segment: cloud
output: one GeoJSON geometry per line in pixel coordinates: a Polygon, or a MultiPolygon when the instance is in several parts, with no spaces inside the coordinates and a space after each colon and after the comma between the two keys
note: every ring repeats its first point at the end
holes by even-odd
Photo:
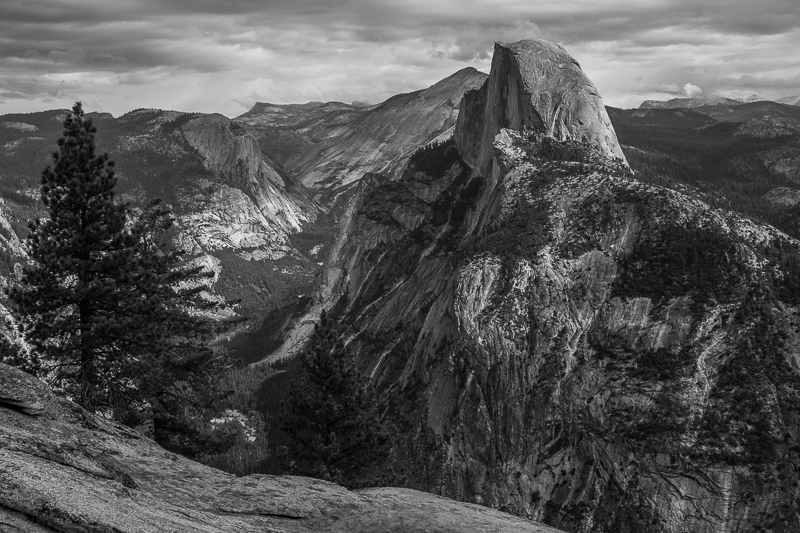
{"type": "Polygon", "coordinates": [[[659,92],[668,93],[672,95],[687,97],[695,97],[703,94],[703,90],[698,86],[688,82],[681,86],[676,83],[662,83],[657,85],[655,89],[659,92]]]}
{"type": "Polygon", "coordinates": [[[681,87],[681,92],[684,96],[689,97],[695,97],[703,95],[703,90],[698,86],[691,83],[687,83],[681,87]]]}
{"type": "Polygon", "coordinates": [[[674,83],[662,83],[657,86],[657,90],[669,93],[681,93],[681,88],[678,84],[674,83]]]}
{"type": "Polygon", "coordinates": [[[0,3],[0,91],[19,96],[3,98],[0,112],[42,109],[44,97],[61,107],[69,107],[71,98],[94,102],[117,115],[139,106],[220,112],[235,116],[259,98],[277,103],[316,100],[364,100],[378,102],[394,94],[423,88],[469,64],[488,72],[494,41],[541,37],[562,43],[576,58],[610,104],[636,106],[647,95],[696,93],[701,86],[706,94],[734,90],[766,93],[799,92],[800,11],[795,0],[763,0],[759,3],[740,0],[578,0],[555,2],[540,0],[404,0],[268,0],[105,0],[100,10],[95,0],[6,0],[0,3]]]}
{"type": "Polygon", "coordinates": [[[472,24],[444,27],[435,33],[441,37],[429,39],[432,46],[429,55],[438,58],[449,58],[459,61],[490,60],[494,46],[496,41],[515,41],[523,39],[540,38],[542,33],[539,27],[532,21],[524,20],[506,24],[490,25],[472,24]]]}

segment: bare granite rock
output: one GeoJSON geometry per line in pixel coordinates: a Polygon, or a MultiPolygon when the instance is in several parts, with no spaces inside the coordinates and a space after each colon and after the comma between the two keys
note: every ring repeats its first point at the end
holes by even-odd
{"type": "Polygon", "coordinates": [[[792,207],[800,203],[800,190],[786,187],[777,187],[765,193],[762,197],[769,202],[782,207],[792,207]]]}
{"type": "Polygon", "coordinates": [[[17,410],[29,415],[41,415],[45,413],[48,406],[52,400],[52,394],[48,387],[40,381],[31,379],[29,375],[12,367],[4,367],[5,371],[0,373],[0,405],[8,409],[17,410]]]}
{"type": "Polygon", "coordinates": [[[556,530],[485,507],[461,503],[409,489],[381,488],[352,491],[325,481],[301,477],[256,475],[239,478],[172,454],[128,428],[103,420],[52,394],[42,382],[0,362],[0,532],[93,532],[137,533],[154,532],[304,532],[315,531],[348,532],[506,532],[557,533],[556,530]]]}
{"type": "MultiPolygon", "coordinates": [[[[220,259],[221,279],[215,290],[230,300],[242,300],[236,311],[253,318],[295,289],[304,289],[313,279],[320,265],[291,244],[290,236],[315,225],[321,211],[303,187],[287,177],[273,161],[263,154],[259,142],[241,126],[218,114],[193,114],[152,109],[139,109],[117,118],[101,114],[91,114],[97,128],[98,151],[108,151],[115,162],[119,180],[116,191],[122,200],[140,207],[157,196],[171,207],[176,216],[176,244],[191,256],[214,254],[220,259]],[[247,262],[260,262],[259,266],[249,266],[247,262]]],[[[38,177],[45,163],[43,159],[27,157],[29,153],[49,154],[63,130],[58,121],[63,112],[52,111],[29,115],[30,124],[4,130],[18,137],[13,142],[32,143],[24,152],[4,149],[4,158],[0,159],[0,180],[12,177],[30,185],[17,192],[29,198],[39,198],[38,177]],[[30,138],[26,129],[36,128],[36,139],[30,138]]],[[[20,203],[12,198],[0,198],[0,290],[14,263],[24,264],[26,257],[23,242],[27,220],[45,215],[41,204],[20,203]]],[[[0,315],[5,315],[3,308],[5,297],[0,294],[0,315]]]]}
{"type": "Polygon", "coordinates": [[[352,188],[367,173],[378,172],[392,178],[399,177],[410,155],[423,144],[450,136],[458,114],[460,102],[465,92],[480,86],[487,76],[471,67],[463,69],[423,90],[395,96],[380,104],[368,107],[358,107],[333,102],[278,106],[269,104],[256,104],[252,110],[235,119],[259,136],[266,153],[275,154],[275,159],[282,160],[287,172],[315,191],[323,206],[329,207],[343,190],[352,188]]]}
{"type": "MultiPolygon", "coordinates": [[[[439,165],[412,164],[397,182],[374,176],[363,180],[344,217],[312,308],[329,310],[345,325],[347,344],[376,388],[391,399],[390,416],[409,431],[401,444],[414,485],[451,497],[507,510],[572,532],[727,533],[800,531],[800,268],[796,265],[800,242],[777,230],[671,190],[632,180],[614,148],[602,127],[579,138],[587,150],[577,150],[576,141],[555,138],[537,122],[542,116],[533,104],[548,98],[520,96],[538,81],[520,79],[518,51],[543,47],[545,57],[559,58],[551,45],[527,42],[517,45],[499,45],[487,87],[464,98],[455,141],[461,157],[444,173],[439,165]]],[[[583,117],[583,123],[602,126],[607,116],[601,108],[595,118],[583,117]]],[[[590,109],[595,98],[591,93],[576,109],[590,109]]],[[[299,326],[290,342],[295,348],[303,343],[299,326]]],[[[558,101],[563,87],[555,84],[551,100],[558,101]]],[[[558,62],[549,72],[562,80],[558,62]]],[[[442,146],[439,158],[453,157],[442,146]]]]}
{"type": "Polygon", "coordinates": [[[508,43],[496,43],[489,80],[479,89],[467,92],[463,99],[454,135],[456,145],[467,163],[484,172],[492,156],[494,138],[502,128],[537,131],[558,141],[573,140],[592,143],[606,156],[625,159],[597,89],[582,71],[578,63],[559,45],[545,40],[534,39],[508,43]]]}

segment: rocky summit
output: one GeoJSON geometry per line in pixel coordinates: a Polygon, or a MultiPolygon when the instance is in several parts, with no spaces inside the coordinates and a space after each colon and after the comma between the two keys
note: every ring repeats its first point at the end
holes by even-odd
{"type": "Polygon", "coordinates": [[[70,402],[55,397],[43,383],[0,362],[0,531],[17,533],[180,532],[279,532],[404,533],[416,531],[448,533],[483,532],[559,533],[554,529],[480,506],[460,503],[410,489],[380,488],[351,491],[329,482],[301,477],[256,475],[239,478],[171,454],[137,433],[86,412],[70,402]]]}
{"type": "Polygon", "coordinates": [[[526,40],[513,43],[496,43],[488,82],[479,89],[467,93],[463,101],[455,133],[456,146],[469,164],[482,171],[491,159],[494,139],[503,127],[516,130],[537,130],[558,141],[575,140],[594,144],[607,156],[625,159],[597,89],[581,70],[578,63],[560,45],[542,40],[526,40]]]}
{"type": "MultiPolygon", "coordinates": [[[[775,229],[678,192],[633,180],[598,95],[563,48],[540,40],[497,45],[489,81],[464,97],[453,142],[417,152],[399,181],[372,174],[360,182],[331,252],[312,310],[326,310],[347,326],[348,348],[357,354],[362,368],[391,401],[390,416],[407,437],[397,447],[415,488],[502,509],[570,531],[692,533],[800,530],[800,359],[800,291],[800,242],[775,229]]],[[[290,355],[307,334],[312,312],[275,356],[290,355]]]]}
{"type": "Polygon", "coordinates": [[[395,96],[378,105],[366,107],[337,103],[275,106],[268,104],[256,104],[253,109],[234,120],[260,138],[266,153],[280,161],[288,173],[312,189],[322,204],[329,208],[343,191],[352,189],[365,173],[380,172],[391,177],[399,176],[412,152],[421,145],[451,135],[464,92],[479,87],[486,80],[486,75],[472,68],[465,68],[423,90],[395,96]]]}

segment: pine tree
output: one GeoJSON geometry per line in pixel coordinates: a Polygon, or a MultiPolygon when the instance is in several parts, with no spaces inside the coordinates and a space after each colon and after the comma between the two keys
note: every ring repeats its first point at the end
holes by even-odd
{"type": "Polygon", "coordinates": [[[19,337],[14,333],[15,328],[9,316],[0,315],[0,362],[10,365],[32,374],[36,374],[40,372],[41,368],[41,363],[38,358],[36,353],[29,352],[21,343],[19,337]]]}
{"type": "Polygon", "coordinates": [[[203,447],[215,447],[219,436],[202,431],[202,417],[219,397],[218,376],[228,363],[224,354],[217,354],[209,345],[215,336],[231,325],[232,320],[214,321],[211,314],[229,311],[229,303],[205,297],[210,273],[184,263],[180,253],[169,247],[173,216],[156,200],[138,214],[128,204],[115,201],[116,170],[106,154],[95,156],[95,130],[79,102],[66,117],[64,136],[58,140],[59,151],[53,154],[54,164],[42,173],[41,198],[49,213],[47,218],[31,222],[27,245],[32,262],[24,270],[20,284],[9,289],[8,297],[15,305],[23,335],[40,357],[41,375],[89,411],[101,411],[133,427],[148,419],[153,420],[156,440],[180,452],[197,455],[203,447]]]}
{"type": "Polygon", "coordinates": [[[380,418],[379,405],[374,393],[358,369],[354,358],[345,348],[340,338],[341,332],[324,312],[307,349],[302,353],[302,376],[291,384],[288,405],[283,405],[282,427],[295,444],[288,449],[288,458],[292,470],[298,474],[330,479],[349,487],[357,487],[375,484],[380,478],[390,451],[389,433],[380,418]]]}

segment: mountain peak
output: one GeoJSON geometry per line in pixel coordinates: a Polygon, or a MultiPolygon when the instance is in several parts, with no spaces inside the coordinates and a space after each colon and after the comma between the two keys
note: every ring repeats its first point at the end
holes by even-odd
{"type": "Polygon", "coordinates": [[[536,130],[559,141],[574,140],[591,143],[607,156],[625,159],[601,99],[594,85],[582,71],[577,61],[560,45],[540,39],[529,39],[510,43],[496,42],[489,80],[479,89],[466,94],[462,103],[455,134],[456,143],[465,160],[475,168],[484,168],[491,158],[494,138],[502,128],[521,130],[536,130]]]}
{"type": "Polygon", "coordinates": [[[724,97],[716,94],[708,96],[703,95],[691,97],[684,97],[674,98],[665,101],[655,100],[644,100],[638,109],[665,109],[694,108],[717,105],[739,105],[745,102],[761,101],[762,99],[756,95],[752,95],[742,100],[724,97]]]}

